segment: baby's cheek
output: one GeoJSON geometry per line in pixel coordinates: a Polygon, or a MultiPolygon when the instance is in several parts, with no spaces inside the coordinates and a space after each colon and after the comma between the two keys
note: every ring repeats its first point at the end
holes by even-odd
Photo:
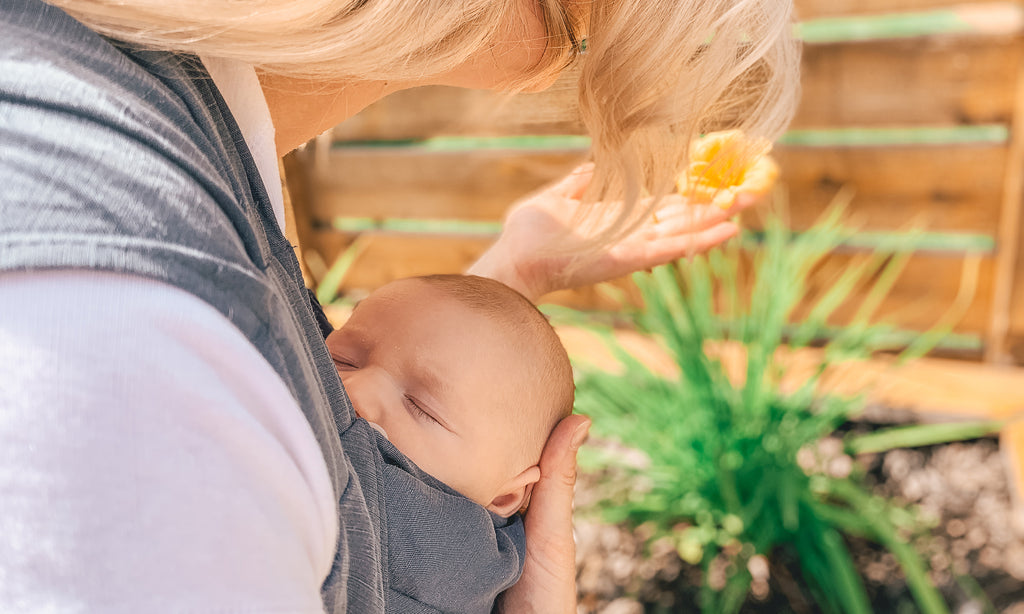
{"type": "Polygon", "coordinates": [[[445,441],[435,433],[426,433],[424,429],[414,433],[404,433],[399,442],[395,432],[391,432],[391,442],[421,469],[473,501],[481,497],[481,490],[476,483],[473,460],[459,452],[459,445],[450,441],[445,441]]]}

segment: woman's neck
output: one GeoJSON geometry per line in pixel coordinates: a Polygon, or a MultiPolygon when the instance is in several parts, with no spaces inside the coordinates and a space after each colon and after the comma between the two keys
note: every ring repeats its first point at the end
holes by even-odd
{"type": "Polygon", "coordinates": [[[529,67],[537,62],[543,50],[543,44],[539,43],[531,47],[518,43],[507,48],[493,46],[488,48],[488,53],[472,58],[450,70],[415,81],[329,81],[313,79],[301,79],[266,73],[257,72],[275,130],[277,153],[282,156],[362,110],[387,95],[403,89],[427,85],[442,85],[478,89],[503,89],[508,74],[525,74],[529,67]]]}
{"type": "Polygon", "coordinates": [[[278,155],[282,156],[355,114],[374,102],[395,91],[412,86],[380,82],[353,82],[331,83],[320,80],[300,79],[271,74],[259,73],[259,79],[270,113],[275,130],[275,141],[278,155]]]}

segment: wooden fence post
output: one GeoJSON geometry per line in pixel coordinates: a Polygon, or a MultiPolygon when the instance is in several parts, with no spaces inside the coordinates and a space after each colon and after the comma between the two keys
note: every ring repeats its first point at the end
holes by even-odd
{"type": "Polygon", "coordinates": [[[1018,52],[1018,62],[1013,113],[1011,120],[1010,140],[1003,186],[1003,195],[998,227],[994,285],[990,323],[985,346],[985,361],[1005,364],[1013,360],[1007,351],[1013,312],[1014,286],[1018,279],[1018,261],[1021,248],[1022,202],[1024,198],[1024,53],[1018,52]]]}
{"type": "Polygon", "coordinates": [[[319,257],[315,252],[312,216],[313,200],[315,196],[314,186],[312,186],[307,163],[304,158],[308,156],[302,151],[293,151],[281,159],[279,167],[281,171],[285,203],[286,236],[294,248],[307,287],[314,288],[322,275],[322,271],[308,265],[307,256],[319,257]]]}

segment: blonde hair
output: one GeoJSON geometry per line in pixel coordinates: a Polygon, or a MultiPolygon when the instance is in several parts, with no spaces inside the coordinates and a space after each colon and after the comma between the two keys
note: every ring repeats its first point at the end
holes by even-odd
{"type": "MultiPolygon", "coordinates": [[[[593,2],[588,50],[581,61],[580,112],[593,141],[592,154],[598,170],[588,196],[590,200],[622,199],[633,204],[643,197],[655,197],[649,209],[657,206],[657,198],[673,191],[677,174],[686,166],[690,141],[701,134],[728,127],[741,129],[750,136],[774,140],[789,122],[799,97],[799,44],[793,37],[792,0],[649,0],[642,2],[593,2]]],[[[645,219],[651,211],[629,206],[622,208],[611,228],[631,228],[645,219]]]]}
{"type": "MultiPolygon", "coordinates": [[[[522,9],[522,0],[460,0],[456,3],[434,0],[155,0],[46,0],[102,34],[149,48],[239,60],[256,66],[266,72],[302,78],[381,80],[417,80],[450,70],[488,46],[522,9]]],[[[540,73],[557,71],[572,58],[568,17],[558,0],[539,0],[543,18],[549,30],[567,39],[550,45],[535,75],[524,75],[523,82],[535,81],[540,73]]]]}
{"type": "MultiPolygon", "coordinates": [[[[580,66],[579,108],[592,140],[595,175],[586,201],[613,201],[611,215],[606,210],[577,221],[605,226],[604,240],[629,232],[648,216],[657,199],[646,208],[636,206],[644,196],[658,197],[673,191],[675,174],[686,165],[688,142],[700,133],[727,125],[772,140],[788,122],[798,97],[798,46],[791,33],[792,0],[536,0],[549,35],[544,56],[530,72],[504,84],[509,90],[526,89],[545,82],[575,60],[580,66]],[[589,11],[589,21],[566,10],[566,1],[589,11]],[[579,40],[587,37],[587,53],[579,55],[579,40]]],[[[384,80],[421,79],[448,71],[489,46],[525,7],[523,0],[224,0],[48,0],[102,34],[152,48],[241,60],[266,71],[300,77],[384,80]]]]}

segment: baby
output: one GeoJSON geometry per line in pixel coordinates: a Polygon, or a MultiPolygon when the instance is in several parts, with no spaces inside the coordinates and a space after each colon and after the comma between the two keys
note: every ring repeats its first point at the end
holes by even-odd
{"type": "Polygon", "coordinates": [[[409,498],[409,491],[424,492],[412,503],[402,502],[419,518],[399,517],[402,527],[391,528],[393,503],[385,500],[390,532],[411,533],[404,548],[390,548],[392,577],[407,584],[388,600],[411,598],[414,603],[395,607],[395,612],[425,607],[440,611],[489,611],[495,595],[515,582],[521,572],[525,545],[519,511],[524,508],[540,475],[538,460],[552,428],[571,411],[575,394],[568,356],[546,318],[522,295],[496,281],[475,276],[441,275],[399,280],[386,285],[358,304],[347,323],[327,337],[327,345],[356,413],[378,432],[377,441],[388,474],[402,473],[403,487],[391,490],[398,497],[409,498]],[[460,515],[477,517],[478,513],[491,521],[474,523],[460,515]],[[420,582],[408,580],[418,568],[425,568],[420,582]],[[410,556],[414,563],[395,560],[395,556],[410,556]],[[460,590],[474,604],[461,603],[460,590]]]}

